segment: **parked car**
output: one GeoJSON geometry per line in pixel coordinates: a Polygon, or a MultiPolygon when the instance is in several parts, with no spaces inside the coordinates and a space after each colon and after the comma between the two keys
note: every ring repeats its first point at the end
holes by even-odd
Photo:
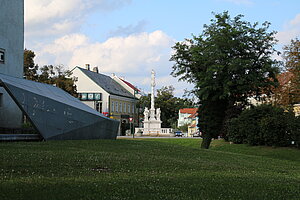
{"type": "Polygon", "coordinates": [[[183,135],[184,134],[180,131],[176,131],[174,133],[176,138],[177,137],[182,137],[183,135]]]}
{"type": "Polygon", "coordinates": [[[191,134],[193,138],[194,137],[201,137],[201,135],[202,135],[200,131],[196,131],[198,132],[195,132],[191,134]]]}

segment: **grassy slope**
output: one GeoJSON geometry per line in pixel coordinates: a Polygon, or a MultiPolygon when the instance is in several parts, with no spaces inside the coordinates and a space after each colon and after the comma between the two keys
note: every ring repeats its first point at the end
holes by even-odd
{"type": "Polygon", "coordinates": [[[83,199],[300,199],[300,150],[281,148],[276,149],[263,147],[248,147],[244,145],[232,145],[219,141],[214,141],[211,150],[199,150],[199,139],[138,139],[132,140],[124,139],[115,141],[60,141],[31,143],[0,143],[0,199],[83,199]]]}

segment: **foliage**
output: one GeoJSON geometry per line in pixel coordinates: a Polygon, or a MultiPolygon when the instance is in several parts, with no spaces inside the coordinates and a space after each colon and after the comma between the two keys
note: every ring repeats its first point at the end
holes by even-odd
{"type": "Polygon", "coordinates": [[[200,139],[176,139],[137,139],[72,141],[0,143],[1,162],[0,185],[1,191],[0,200],[15,199],[30,199],[34,200],[55,199],[65,200],[72,199],[167,199],[235,199],[299,199],[300,151],[295,149],[284,148],[248,147],[244,145],[236,145],[217,140],[212,141],[212,150],[205,151],[200,149],[198,143],[200,139]],[[211,190],[217,186],[218,190],[211,190]]]}
{"type": "MultiPolygon", "coordinates": [[[[161,109],[161,113],[162,127],[170,128],[169,127],[175,128],[176,124],[177,124],[178,116],[179,109],[184,108],[194,107],[193,103],[190,99],[186,98],[182,98],[176,97],[174,96],[174,92],[175,88],[172,86],[163,86],[162,88],[157,90],[157,94],[155,98],[155,107],[161,109]]],[[[146,107],[150,108],[151,104],[151,96],[150,95],[141,97],[137,104],[138,107],[142,108],[141,113],[145,107],[146,107]]]]}
{"type": "Polygon", "coordinates": [[[296,40],[291,40],[291,43],[283,48],[284,52],[283,57],[285,61],[285,73],[281,74],[282,78],[281,85],[275,90],[276,102],[278,104],[285,107],[286,108],[291,109],[295,103],[299,103],[300,101],[300,42],[298,38],[294,39],[296,40]]]}
{"type": "Polygon", "coordinates": [[[72,78],[68,78],[71,76],[71,72],[68,70],[64,70],[62,65],[55,66],[51,65],[45,65],[42,67],[40,67],[34,63],[34,60],[35,54],[33,51],[25,49],[24,52],[24,75],[26,79],[44,83],[54,85],[64,90],[75,97],[77,95],[76,91],[76,87],[72,78]]]}
{"type": "Polygon", "coordinates": [[[24,75],[25,79],[30,80],[35,80],[37,79],[37,75],[38,65],[35,65],[34,61],[35,53],[33,51],[25,49],[24,52],[24,75]]]}
{"type": "Polygon", "coordinates": [[[178,129],[184,133],[188,132],[188,128],[189,124],[185,124],[183,125],[178,127],[178,129]]]}
{"type": "MultiPolygon", "coordinates": [[[[272,86],[276,86],[277,82],[276,75],[278,71],[278,62],[270,57],[277,51],[273,48],[276,43],[275,32],[267,32],[271,23],[265,22],[260,28],[258,23],[251,24],[250,22],[242,21],[242,15],[238,15],[232,19],[227,11],[220,14],[216,14],[210,25],[204,25],[204,29],[201,35],[195,36],[191,39],[187,39],[183,42],[177,42],[173,48],[175,51],[170,60],[175,62],[173,68],[172,75],[195,85],[194,91],[203,106],[199,108],[199,115],[204,117],[206,113],[214,113],[204,119],[199,122],[199,127],[203,126],[203,133],[207,135],[206,139],[210,140],[216,133],[220,133],[222,127],[221,124],[209,126],[213,123],[223,123],[225,116],[226,108],[222,107],[219,111],[214,111],[214,107],[221,101],[227,106],[231,108],[238,102],[243,106],[247,105],[247,98],[251,96],[258,98],[263,94],[270,94],[272,86]],[[214,118],[221,118],[216,122],[214,118]]],[[[209,148],[205,144],[204,148],[209,148]]]]}
{"type": "Polygon", "coordinates": [[[300,145],[297,140],[300,135],[300,123],[299,119],[295,117],[293,113],[286,112],[281,108],[275,107],[271,105],[262,105],[243,111],[241,115],[237,118],[231,120],[230,122],[228,135],[229,141],[236,143],[245,143],[251,145],[283,146],[290,146],[292,143],[292,141],[296,141],[295,145],[300,145]]]}

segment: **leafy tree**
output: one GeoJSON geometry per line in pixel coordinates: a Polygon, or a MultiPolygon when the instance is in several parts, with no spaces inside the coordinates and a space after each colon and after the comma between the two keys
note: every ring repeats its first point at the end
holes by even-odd
{"type": "Polygon", "coordinates": [[[284,109],[270,105],[260,105],[243,111],[240,116],[229,121],[230,125],[228,135],[230,141],[236,143],[245,143],[251,145],[283,146],[287,146],[294,145],[298,146],[299,144],[300,129],[299,118],[295,117],[292,112],[286,112],[284,109]]]}
{"type": "Polygon", "coordinates": [[[34,60],[35,54],[33,51],[25,49],[24,52],[24,75],[26,79],[44,83],[54,85],[64,90],[70,94],[77,97],[76,86],[74,85],[74,81],[71,77],[71,72],[68,70],[64,70],[62,65],[55,66],[51,65],[45,65],[42,67],[40,67],[34,63],[34,60]]]}
{"type": "Polygon", "coordinates": [[[258,23],[253,24],[242,20],[243,15],[238,15],[232,19],[227,11],[220,14],[216,14],[210,25],[204,25],[204,30],[200,35],[175,44],[173,48],[175,51],[170,60],[175,62],[173,68],[172,75],[195,85],[194,92],[200,101],[199,114],[199,126],[204,136],[202,144],[202,148],[208,148],[212,139],[220,135],[226,114],[227,108],[232,108],[238,103],[243,106],[247,105],[247,97],[252,96],[259,98],[263,94],[270,94],[271,90],[271,86],[276,86],[277,82],[276,75],[278,71],[278,62],[270,57],[277,51],[273,48],[277,41],[274,36],[276,32],[267,32],[271,23],[265,22],[259,27],[258,23]]]}
{"type": "Polygon", "coordinates": [[[33,51],[25,49],[24,52],[24,75],[25,79],[32,80],[37,80],[37,76],[38,64],[37,66],[34,62],[35,53],[33,51]]]}
{"type": "Polygon", "coordinates": [[[184,133],[188,132],[188,130],[189,124],[188,123],[181,126],[178,127],[178,129],[182,131],[184,133]]]}
{"type": "MultiPolygon", "coordinates": [[[[171,127],[175,128],[177,123],[178,117],[178,110],[182,108],[193,107],[194,105],[192,101],[186,98],[179,98],[174,96],[174,90],[175,90],[173,86],[165,86],[160,89],[157,90],[157,95],[155,99],[155,107],[161,109],[161,113],[162,127],[171,127]]],[[[151,101],[151,97],[149,94],[148,96],[144,96],[140,98],[137,104],[138,107],[142,108],[140,112],[143,112],[143,108],[147,107],[150,108],[151,101]]]]}
{"type": "Polygon", "coordinates": [[[284,72],[279,75],[278,78],[280,83],[279,87],[274,89],[275,97],[274,103],[277,105],[284,107],[286,109],[291,110],[293,109],[293,105],[300,102],[300,43],[299,39],[296,38],[295,40],[291,40],[291,43],[283,48],[284,52],[283,55],[285,67],[284,72]]]}
{"type": "Polygon", "coordinates": [[[291,88],[290,92],[292,104],[299,103],[300,103],[300,42],[298,38],[294,39],[296,40],[291,40],[291,44],[284,47],[284,55],[286,67],[289,72],[292,73],[291,83],[291,88]]]}

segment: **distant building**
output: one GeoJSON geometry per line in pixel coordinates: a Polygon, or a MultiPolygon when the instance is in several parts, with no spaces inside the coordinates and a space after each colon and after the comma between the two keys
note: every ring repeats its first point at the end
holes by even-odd
{"type": "Polygon", "coordinates": [[[134,95],[126,89],[114,79],[109,76],[100,73],[95,67],[93,71],[90,70],[90,66],[86,64],[86,69],[75,67],[72,71],[72,76],[76,79],[75,84],[77,88],[77,93],[79,94],[79,98],[82,102],[101,113],[111,118],[119,121],[129,123],[135,116],[134,122],[137,123],[138,122],[136,113],[137,113],[135,106],[137,99],[134,95]]]}
{"type": "Polygon", "coordinates": [[[194,114],[197,113],[198,108],[184,108],[179,110],[179,116],[177,125],[178,127],[182,126],[186,124],[190,124],[192,121],[191,117],[190,119],[189,117],[194,114]]]}
{"type": "Polygon", "coordinates": [[[189,118],[191,122],[188,127],[188,132],[187,134],[189,134],[186,136],[190,137],[195,133],[198,131],[198,126],[197,128],[198,122],[198,113],[196,109],[196,112],[195,112],[188,117],[189,118]]]}
{"type": "MultiPolygon", "coordinates": [[[[1,0],[0,13],[0,22],[1,26],[0,31],[0,73],[11,76],[21,78],[23,75],[23,63],[24,41],[24,0],[1,0]]],[[[7,93],[4,88],[0,87],[0,127],[5,128],[17,128],[21,126],[22,120],[22,113],[15,103],[7,93]]]]}

